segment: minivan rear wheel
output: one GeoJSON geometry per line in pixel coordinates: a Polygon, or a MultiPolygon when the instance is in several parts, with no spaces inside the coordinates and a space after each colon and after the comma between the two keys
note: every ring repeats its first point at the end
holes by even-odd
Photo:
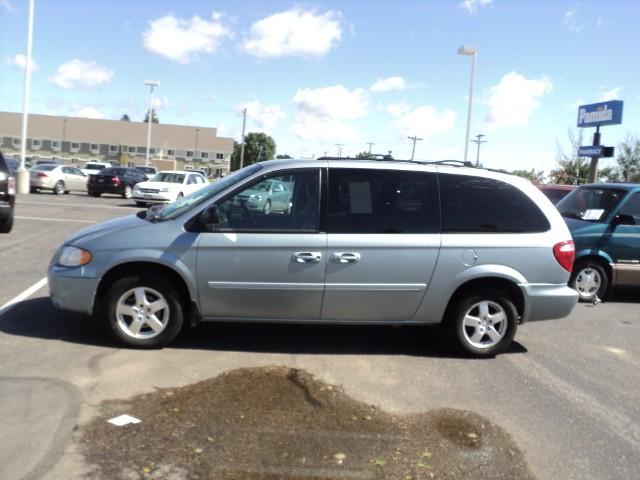
{"type": "Polygon", "coordinates": [[[102,303],[102,311],[104,323],[116,340],[128,346],[140,348],[161,348],[170,343],[178,334],[182,328],[184,315],[180,296],[174,287],[162,278],[151,275],[141,275],[123,278],[113,283],[109,288],[102,303]]]}
{"type": "Polygon", "coordinates": [[[517,329],[518,315],[516,307],[510,298],[500,291],[489,289],[482,289],[469,292],[458,298],[457,304],[452,307],[446,320],[450,339],[454,344],[465,353],[480,357],[488,357],[493,356],[506,350],[512,342],[517,329]]]}
{"type": "Polygon", "coordinates": [[[588,302],[593,300],[597,297],[601,300],[606,296],[610,282],[607,271],[596,261],[590,260],[579,260],[574,266],[569,285],[578,292],[580,301],[588,302]]]}

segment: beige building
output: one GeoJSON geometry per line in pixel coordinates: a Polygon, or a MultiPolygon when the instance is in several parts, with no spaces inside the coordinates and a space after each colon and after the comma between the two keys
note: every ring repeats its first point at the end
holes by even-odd
{"type": "MultiPolygon", "coordinates": [[[[27,139],[27,156],[32,163],[44,160],[52,160],[81,167],[88,161],[103,161],[118,162],[123,165],[145,165],[146,155],[147,123],[29,114],[27,139]]],[[[234,144],[233,138],[218,137],[216,128],[161,124],[152,124],[151,153],[151,165],[161,169],[204,169],[214,178],[229,172],[230,159],[234,144]]],[[[0,112],[0,147],[5,157],[20,159],[22,113],[0,112]]]]}

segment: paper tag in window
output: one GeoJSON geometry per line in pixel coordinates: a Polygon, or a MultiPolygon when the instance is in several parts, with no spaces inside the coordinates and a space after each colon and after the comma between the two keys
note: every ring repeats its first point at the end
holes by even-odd
{"type": "Polygon", "coordinates": [[[355,214],[368,214],[372,213],[372,207],[370,185],[368,182],[350,182],[349,185],[350,213],[355,214]]]}
{"type": "Polygon", "coordinates": [[[589,209],[584,212],[583,217],[582,215],[583,220],[590,220],[595,221],[599,220],[604,212],[604,209],[589,209]]]}

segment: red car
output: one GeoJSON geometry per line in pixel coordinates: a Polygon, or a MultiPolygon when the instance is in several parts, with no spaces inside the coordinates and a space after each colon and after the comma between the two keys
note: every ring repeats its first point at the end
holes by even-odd
{"type": "Polygon", "coordinates": [[[553,204],[557,204],[558,202],[572,191],[577,187],[572,185],[550,184],[540,184],[536,186],[551,200],[553,204]]]}

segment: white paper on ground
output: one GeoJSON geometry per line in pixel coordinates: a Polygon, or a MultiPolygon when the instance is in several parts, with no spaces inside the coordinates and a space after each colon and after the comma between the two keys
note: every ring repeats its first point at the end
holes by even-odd
{"type": "Polygon", "coordinates": [[[136,424],[141,422],[142,421],[132,416],[125,414],[118,416],[108,420],[108,422],[114,425],[119,426],[123,426],[129,424],[136,424]]]}

